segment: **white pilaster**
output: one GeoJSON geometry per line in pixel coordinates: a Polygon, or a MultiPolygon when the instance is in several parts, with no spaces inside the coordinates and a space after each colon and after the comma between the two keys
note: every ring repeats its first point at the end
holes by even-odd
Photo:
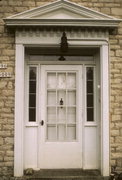
{"type": "Polygon", "coordinates": [[[101,58],[100,57],[101,61],[101,156],[102,154],[101,161],[101,174],[104,176],[109,176],[109,152],[110,154],[109,147],[109,66],[108,45],[106,44],[107,45],[102,45],[100,50],[101,50],[100,54],[101,58]]]}
{"type": "Polygon", "coordinates": [[[17,43],[16,48],[16,63],[15,68],[16,66],[15,75],[15,131],[14,154],[14,176],[18,176],[18,177],[23,175],[23,128],[24,110],[24,46],[20,44],[19,46],[17,43]]]}

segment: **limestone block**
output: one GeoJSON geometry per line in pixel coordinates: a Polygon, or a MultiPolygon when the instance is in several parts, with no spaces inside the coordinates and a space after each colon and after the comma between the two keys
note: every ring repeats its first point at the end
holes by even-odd
{"type": "Polygon", "coordinates": [[[122,39],[119,39],[119,44],[122,45],[122,39]]]}
{"type": "Polygon", "coordinates": [[[14,101],[13,100],[9,100],[5,102],[5,106],[8,107],[14,107],[14,101]]]}
{"type": "Polygon", "coordinates": [[[10,80],[7,85],[7,88],[11,90],[12,88],[13,90],[13,84],[10,80]]]}
{"type": "Polygon", "coordinates": [[[3,130],[1,131],[0,132],[0,136],[5,137],[11,136],[11,134],[10,130],[3,130]]]}
{"type": "Polygon", "coordinates": [[[6,124],[4,125],[3,126],[3,130],[13,130],[13,125],[6,124]]]}
{"type": "Polygon", "coordinates": [[[122,121],[118,122],[115,123],[115,128],[122,128],[122,121]]]}
{"type": "Polygon", "coordinates": [[[12,156],[13,157],[14,156],[14,152],[9,150],[7,151],[6,152],[7,157],[8,156],[12,156]]]}
{"type": "Polygon", "coordinates": [[[13,161],[15,159],[12,157],[4,156],[4,161],[6,162],[13,161]]]}
{"type": "Polygon", "coordinates": [[[111,160],[110,162],[111,166],[115,166],[116,164],[116,160],[111,160]]]}
{"type": "Polygon", "coordinates": [[[121,56],[122,58],[122,50],[116,50],[116,56],[121,56]]]}
{"type": "MultiPolygon", "coordinates": [[[[0,61],[9,61],[9,57],[7,56],[0,56],[0,61]]],[[[0,44],[0,46],[1,46],[1,45],[0,44]]]]}
{"type": "Polygon", "coordinates": [[[114,137],[110,137],[110,142],[113,143],[114,143],[114,137]]]}
{"type": "Polygon", "coordinates": [[[10,167],[14,166],[14,162],[13,161],[11,162],[5,162],[5,164],[4,162],[5,166],[10,167]]]}
{"type": "Polygon", "coordinates": [[[13,144],[14,142],[13,138],[12,137],[9,137],[5,138],[5,143],[8,144],[13,144]]]}
{"type": "Polygon", "coordinates": [[[94,3],[94,7],[100,7],[100,8],[104,6],[104,4],[102,3],[94,3]]]}
{"type": "Polygon", "coordinates": [[[112,115],[112,121],[120,121],[121,119],[121,115],[112,115]]]}
{"type": "Polygon", "coordinates": [[[102,7],[104,8],[101,8],[101,12],[107,14],[109,14],[110,16],[111,10],[111,9],[106,7],[102,7]]]}
{"type": "Polygon", "coordinates": [[[119,137],[115,137],[115,142],[117,143],[121,143],[122,145],[122,136],[117,136],[119,137]]]}
{"type": "Polygon", "coordinates": [[[10,113],[11,111],[11,109],[9,108],[2,108],[2,110],[0,110],[4,113],[10,113]]]}
{"type": "Polygon", "coordinates": [[[35,8],[35,1],[23,1],[23,6],[28,6],[33,7],[34,6],[35,8]]]}
{"type": "Polygon", "coordinates": [[[117,97],[116,95],[116,99],[118,102],[122,102],[122,95],[118,95],[117,97]]]}
{"type": "Polygon", "coordinates": [[[4,90],[3,89],[2,94],[6,96],[12,96],[10,95],[14,96],[14,91],[12,90],[4,90]]]}
{"type": "Polygon", "coordinates": [[[7,82],[5,81],[1,81],[0,84],[0,89],[6,88],[7,82]]]}
{"type": "Polygon", "coordinates": [[[112,3],[115,1],[113,0],[109,1],[111,0],[100,0],[100,2],[104,2],[106,4],[107,2],[107,4],[111,2],[112,3]]]}
{"type": "Polygon", "coordinates": [[[119,28],[118,31],[119,34],[122,35],[122,28],[119,28]]]}
{"type": "Polygon", "coordinates": [[[120,48],[120,46],[118,45],[112,45],[111,43],[110,48],[110,49],[115,50],[121,49],[120,48]]]}
{"type": "Polygon", "coordinates": [[[117,107],[115,110],[116,115],[119,114],[117,115],[122,115],[122,111],[120,107],[119,110],[117,107]]]}
{"type": "Polygon", "coordinates": [[[23,12],[29,9],[28,7],[14,7],[14,11],[20,13],[18,12],[23,12]]]}
{"type": "Polygon", "coordinates": [[[22,1],[9,0],[8,3],[10,6],[21,6],[22,5],[22,1]]]}
{"type": "Polygon", "coordinates": [[[8,13],[12,13],[13,11],[13,7],[11,6],[3,6],[1,9],[1,13],[5,13],[4,12],[8,13]]]}
{"type": "Polygon", "coordinates": [[[116,39],[110,39],[110,45],[113,44],[114,44],[114,45],[118,43],[118,40],[116,39]]]}
{"type": "Polygon", "coordinates": [[[120,136],[122,136],[122,127],[120,130],[120,136]]]}
{"type": "Polygon", "coordinates": [[[111,136],[119,136],[119,130],[112,130],[111,132],[111,136]]]}
{"type": "Polygon", "coordinates": [[[4,105],[4,101],[0,101],[0,107],[3,107],[4,105]]]}
{"type": "Polygon", "coordinates": [[[119,145],[116,149],[117,152],[122,152],[122,145],[119,145]]]}
{"type": "Polygon", "coordinates": [[[4,138],[0,137],[0,145],[3,145],[3,139],[4,138]]]}
{"type": "Polygon", "coordinates": [[[114,15],[122,16],[122,9],[120,8],[121,9],[117,8],[111,8],[111,13],[114,15]]]}
{"type": "Polygon", "coordinates": [[[115,56],[115,52],[111,50],[110,52],[110,56],[115,56]]]}
{"type": "Polygon", "coordinates": [[[2,52],[2,54],[10,56],[15,55],[15,50],[13,49],[4,49],[2,52]]]}
{"type": "Polygon", "coordinates": [[[3,156],[0,156],[0,162],[3,162],[3,156]]]}
{"type": "Polygon", "coordinates": [[[115,153],[111,153],[112,158],[121,158],[121,151],[120,153],[116,152],[118,153],[113,152],[115,153]]]}

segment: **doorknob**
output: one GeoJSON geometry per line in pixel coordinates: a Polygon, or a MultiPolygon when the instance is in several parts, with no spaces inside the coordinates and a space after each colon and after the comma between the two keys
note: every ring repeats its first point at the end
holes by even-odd
{"type": "Polygon", "coordinates": [[[44,121],[42,119],[40,123],[41,125],[42,127],[44,125],[44,121]]]}

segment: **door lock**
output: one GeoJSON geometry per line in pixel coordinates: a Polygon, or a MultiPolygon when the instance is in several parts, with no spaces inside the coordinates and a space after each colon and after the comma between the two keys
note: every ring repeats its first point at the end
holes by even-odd
{"type": "Polygon", "coordinates": [[[42,119],[40,123],[41,125],[42,127],[44,125],[44,121],[42,119]]]}

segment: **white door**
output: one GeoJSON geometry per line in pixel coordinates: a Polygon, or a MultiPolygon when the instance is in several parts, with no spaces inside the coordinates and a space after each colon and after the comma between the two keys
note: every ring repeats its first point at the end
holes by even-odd
{"type": "Polygon", "coordinates": [[[40,84],[40,117],[39,136],[38,141],[39,139],[39,167],[43,169],[74,168],[82,168],[82,66],[80,65],[41,65],[40,84]]]}

